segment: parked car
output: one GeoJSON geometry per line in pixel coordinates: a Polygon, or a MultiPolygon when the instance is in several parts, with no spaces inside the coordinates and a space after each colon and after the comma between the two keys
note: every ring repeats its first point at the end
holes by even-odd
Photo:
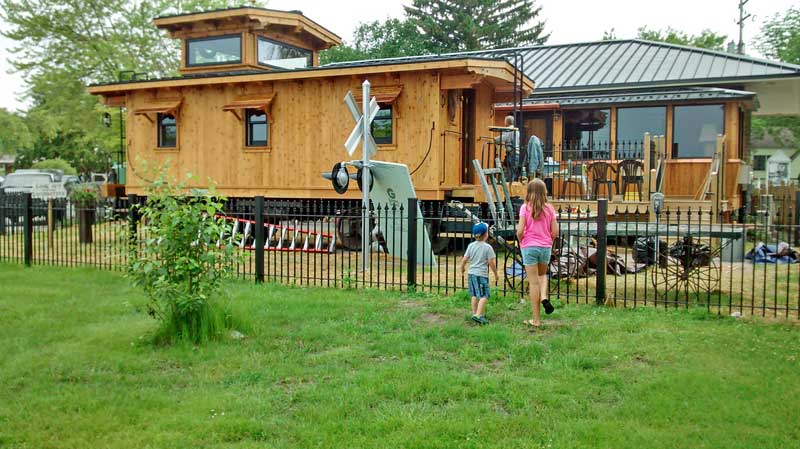
{"type": "MultiPolygon", "coordinates": [[[[37,170],[25,169],[16,171],[6,177],[0,189],[5,203],[8,207],[4,209],[5,219],[11,219],[12,224],[17,223],[24,215],[23,194],[32,193],[34,186],[55,183],[61,183],[62,176],[55,170],[37,170]]],[[[54,200],[54,219],[61,222],[66,215],[68,200],[66,198],[54,200]]],[[[34,199],[32,203],[34,218],[47,217],[47,203],[42,200],[34,199]]]]}

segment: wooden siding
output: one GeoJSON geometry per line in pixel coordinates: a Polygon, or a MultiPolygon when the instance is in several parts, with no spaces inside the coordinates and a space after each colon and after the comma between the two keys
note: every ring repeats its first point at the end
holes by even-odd
{"type": "MultiPolygon", "coordinates": [[[[355,77],[338,77],[327,79],[295,80],[229,85],[197,86],[128,93],[128,136],[129,160],[128,188],[131,193],[143,193],[146,183],[142,169],[142,160],[153,166],[169,161],[173,175],[183,177],[189,172],[195,177],[190,187],[205,188],[211,179],[222,193],[231,196],[246,196],[260,194],[270,197],[303,198],[340,197],[320,175],[336,162],[357,158],[348,156],[343,145],[354,124],[343,103],[346,91],[359,89],[362,79],[355,77]],[[235,114],[221,110],[238,96],[275,93],[271,111],[275,120],[269,125],[269,147],[255,151],[244,147],[244,124],[235,114]],[[146,117],[132,114],[135,109],[154,100],[177,97],[184,99],[178,115],[178,148],[174,150],[156,150],[156,125],[146,117]]],[[[374,85],[390,82],[403,85],[402,93],[394,103],[395,145],[380,148],[375,159],[407,164],[411,170],[421,167],[412,177],[420,198],[439,199],[445,196],[440,186],[442,162],[456,158],[459,150],[452,144],[447,158],[441,155],[439,134],[441,129],[439,80],[437,72],[430,71],[369,78],[374,85]],[[432,126],[436,126],[429,156],[425,159],[432,126]]],[[[354,182],[347,196],[357,198],[358,192],[354,182]]]]}

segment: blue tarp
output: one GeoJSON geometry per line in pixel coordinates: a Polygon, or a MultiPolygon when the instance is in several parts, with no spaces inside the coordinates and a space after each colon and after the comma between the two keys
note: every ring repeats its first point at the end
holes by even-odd
{"type": "Polygon", "coordinates": [[[774,264],[791,264],[799,262],[797,252],[790,248],[787,243],[782,242],[777,245],[771,245],[760,243],[752,250],[745,255],[745,258],[753,263],[774,264]]]}

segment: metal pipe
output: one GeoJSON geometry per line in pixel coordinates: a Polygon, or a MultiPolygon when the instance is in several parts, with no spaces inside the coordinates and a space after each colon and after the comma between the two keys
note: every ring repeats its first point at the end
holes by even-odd
{"type": "Polygon", "coordinates": [[[362,270],[367,272],[370,248],[369,209],[370,173],[369,166],[369,138],[371,133],[369,116],[370,90],[370,82],[366,79],[362,85],[362,112],[363,116],[362,157],[362,257],[362,270]]]}

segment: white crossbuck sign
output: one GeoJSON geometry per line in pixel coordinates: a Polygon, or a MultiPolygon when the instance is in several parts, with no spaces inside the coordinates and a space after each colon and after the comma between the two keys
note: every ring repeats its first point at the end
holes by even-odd
{"type": "MultiPolygon", "coordinates": [[[[353,130],[346,141],[345,147],[351,157],[354,153],[363,137],[364,125],[363,126],[364,117],[361,113],[359,108],[352,93],[349,91],[345,97],[345,102],[356,124],[353,130]]],[[[380,109],[374,96],[369,103],[369,113],[365,114],[370,125],[377,115],[380,109]]],[[[367,153],[370,157],[376,154],[377,145],[371,134],[367,136],[366,144],[368,145],[367,153]]]]}

